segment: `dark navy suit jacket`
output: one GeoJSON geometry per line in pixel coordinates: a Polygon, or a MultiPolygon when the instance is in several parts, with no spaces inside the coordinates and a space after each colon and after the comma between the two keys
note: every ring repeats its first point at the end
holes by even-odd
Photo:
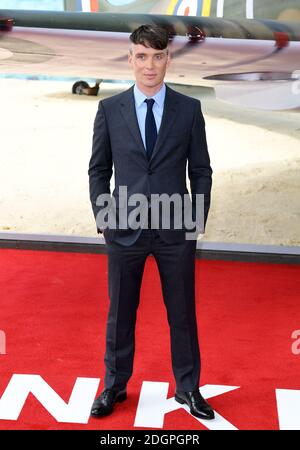
{"type": "MultiPolygon", "coordinates": [[[[187,174],[187,164],[193,205],[195,209],[195,194],[204,194],[204,225],[200,231],[204,232],[210,205],[210,197],[212,182],[212,171],[207,146],[204,118],[202,114],[200,101],[177,92],[167,86],[162,120],[157,139],[150,161],[148,159],[141,136],[136,115],[133,87],[122,93],[100,101],[94,124],[92,155],[89,164],[89,176],[90,198],[95,219],[103,206],[97,206],[97,199],[100,194],[109,194],[115,198],[117,211],[119,211],[119,186],[127,186],[128,197],[136,193],[144,194],[148,200],[151,194],[188,194],[186,182],[187,174]],[[111,195],[110,187],[110,180],[114,171],[115,189],[111,195]]],[[[115,229],[105,228],[104,233],[106,241],[115,241],[125,245],[132,245],[141,233],[141,229],[115,229]]],[[[170,243],[182,242],[185,238],[186,228],[174,229],[171,217],[171,229],[162,229],[159,225],[158,232],[163,240],[170,243]]],[[[136,206],[128,206],[128,215],[136,206]]]]}

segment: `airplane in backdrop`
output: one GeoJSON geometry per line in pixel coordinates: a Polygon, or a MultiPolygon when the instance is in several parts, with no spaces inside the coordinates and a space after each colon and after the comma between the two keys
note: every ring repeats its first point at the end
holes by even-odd
{"type": "MultiPolygon", "coordinates": [[[[270,110],[300,110],[300,0],[187,0],[177,1],[105,0],[55,0],[56,5],[60,5],[60,11],[0,9],[0,70],[5,74],[18,73],[35,76],[41,75],[75,77],[82,79],[73,85],[73,93],[98,93],[99,80],[93,90],[84,79],[102,79],[131,80],[132,74],[127,59],[130,33],[141,24],[157,24],[165,27],[169,30],[172,62],[165,81],[172,83],[213,87],[217,98],[239,106],[270,110]]],[[[4,0],[1,4],[14,4],[13,0],[4,0]]],[[[42,2],[36,2],[41,8],[42,2]]]]}

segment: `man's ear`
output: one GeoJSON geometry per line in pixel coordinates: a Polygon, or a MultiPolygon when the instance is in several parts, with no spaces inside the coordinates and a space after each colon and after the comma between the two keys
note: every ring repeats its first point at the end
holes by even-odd
{"type": "Polygon", "coordinates": [[[129,49],[128,54],[128,61],[130,65],[132,62],[132,53],[129,49]]]}

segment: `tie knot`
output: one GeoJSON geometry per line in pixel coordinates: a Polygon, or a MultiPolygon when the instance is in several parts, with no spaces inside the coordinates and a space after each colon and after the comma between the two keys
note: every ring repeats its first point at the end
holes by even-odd
{"type": "Polygon", "coordinates": [[[152,109],[155,102],[156,101],[152,98],[148,99],[145,99],[146,105],[147,103],[147,108],[150,109],[148,108],[152,109]]]}

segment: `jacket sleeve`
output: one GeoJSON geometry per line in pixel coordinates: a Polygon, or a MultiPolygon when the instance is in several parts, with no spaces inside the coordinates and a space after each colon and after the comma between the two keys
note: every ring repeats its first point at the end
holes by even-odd
{"type": "MultiPolygon", "coordinates": [[[[102,194],[110,194],[110,181],[112,174],[112,158],[110,142],[105,115],[102,102],[99,102],[98,110],[95,119],[93,133],[92,154],[89,163],[88,176],[89,174],[89,187],[90,199],[94,216],[96,220],[97,215],[101,208],[101,206],[97,206],[96,203],[98,196],[102,194]]],[[[103,232],[97,226],[97,233],[103,232]]]]}
{"type": "Polygon", "coordinates": [[[201,105],[200,101],[197,101],[195,106],[194,117],[191,135],[188,159],[188,174],[190,181],[191,192],[192,200],[193,220],[196,220],[196,194],[204,194],[204,211],[203,224],[197,224],[200,228],[200,232],[204,233],[210,206],[212,181],[212,169],[210,165],[210,160],[207,145],[205,126],[205,121],[201,109],[201,105]]]}

